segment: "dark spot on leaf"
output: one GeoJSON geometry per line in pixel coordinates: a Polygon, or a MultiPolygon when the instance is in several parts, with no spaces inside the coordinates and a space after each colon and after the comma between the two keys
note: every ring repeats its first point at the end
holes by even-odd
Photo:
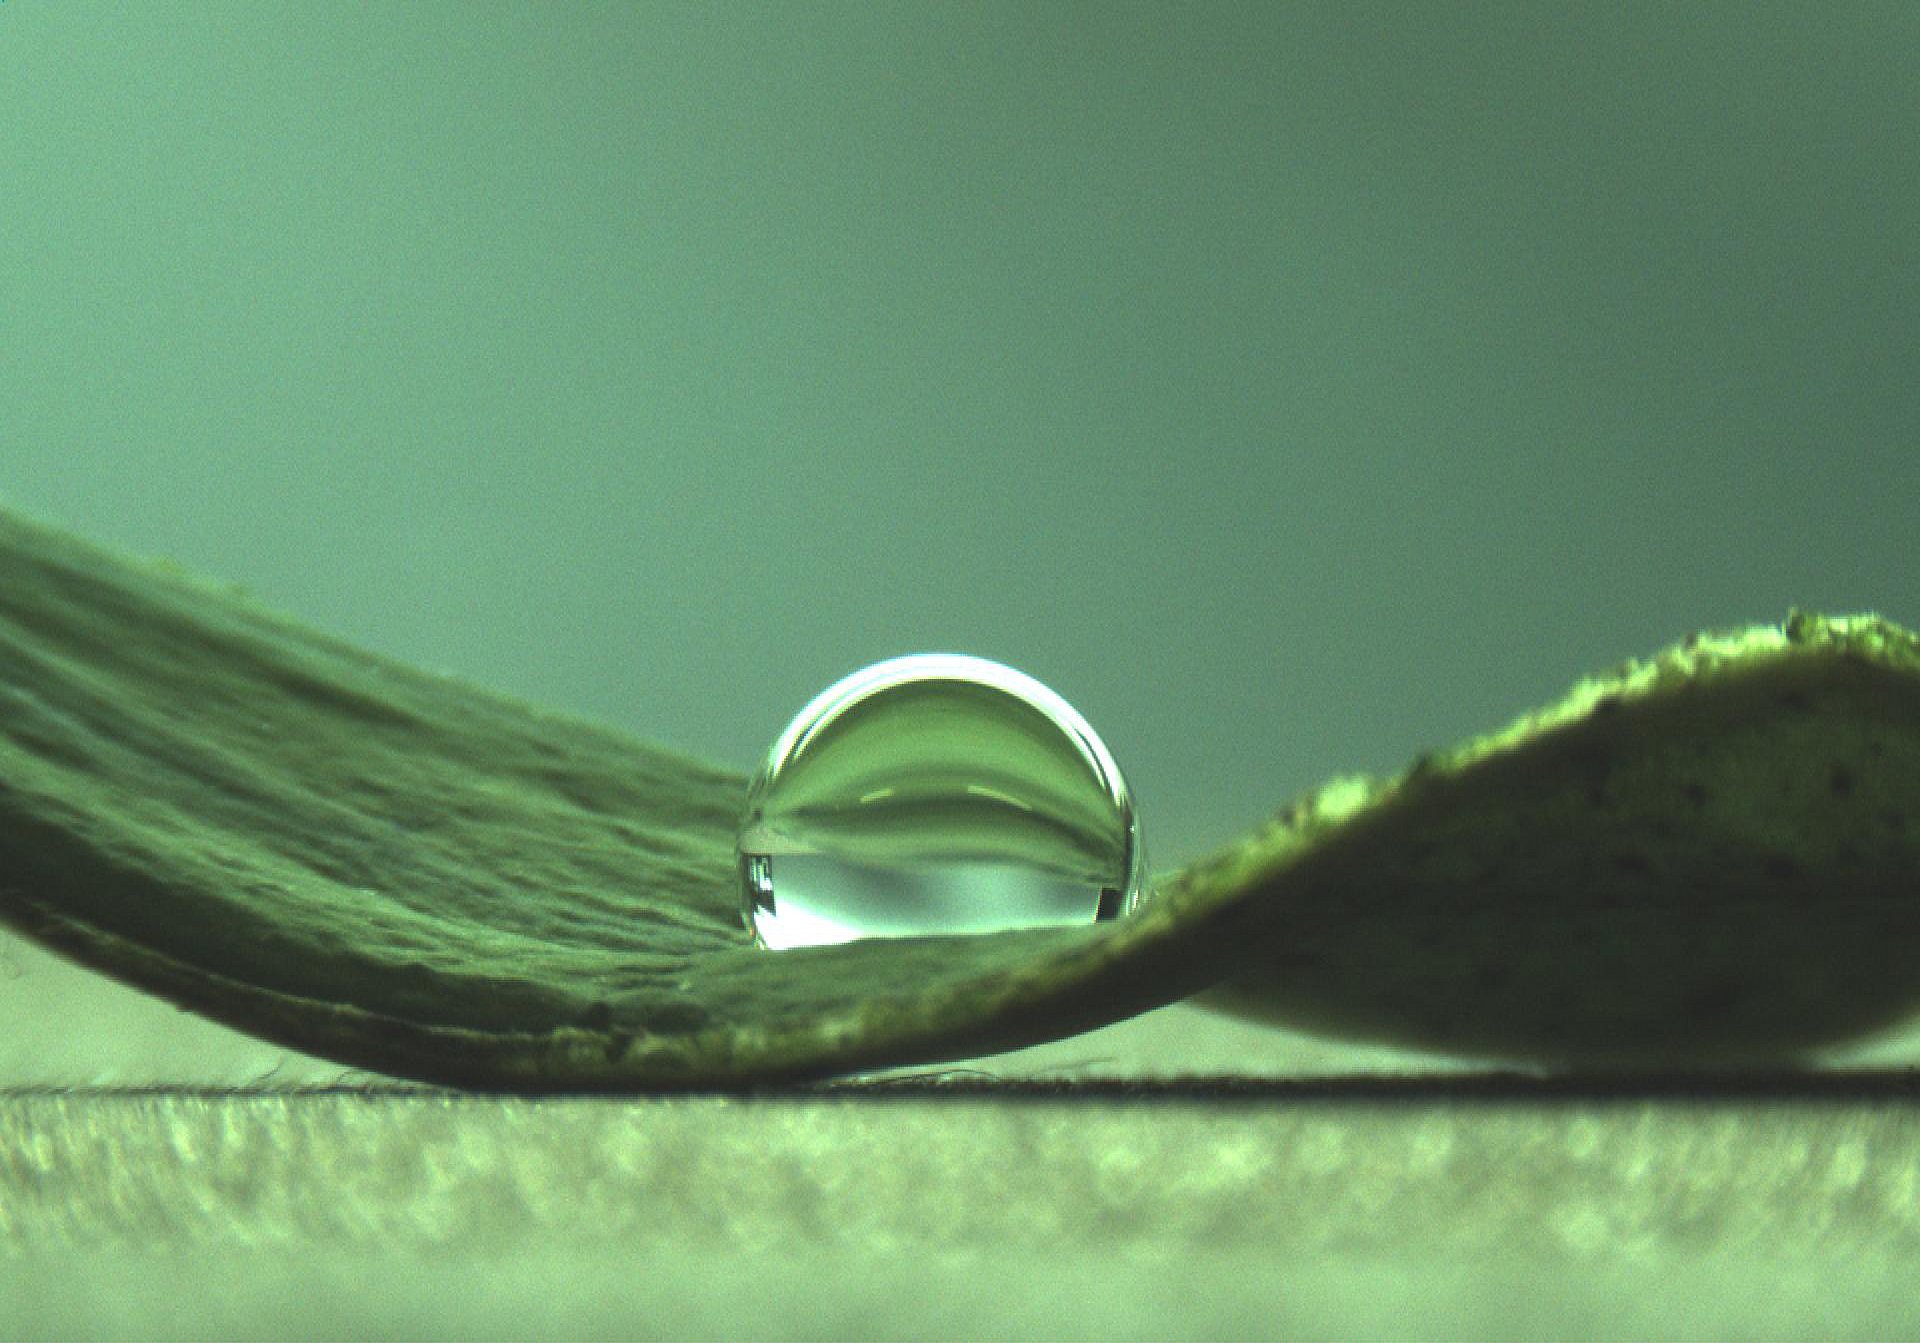
{"type": "Polygon", "coordinates": [[[1844,764],[1835,762],[1830,771],[1830,789],[1835,796],[1843,797],[1850,796],[1854,789],[1855,780],[1852,771],[1844,764]]]}
{"type": "Polygon", "coordinates": [[[1709,796],[1708,788],[1697,782],[1689,782],[1682,785],[1682,794],[1688,802],[1697,808],[1703,808],[1707,803],[1709,796]]]}

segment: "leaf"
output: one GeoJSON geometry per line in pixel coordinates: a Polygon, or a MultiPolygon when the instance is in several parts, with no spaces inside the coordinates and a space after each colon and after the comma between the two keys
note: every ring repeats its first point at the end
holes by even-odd
{"type": "Polygon", "coordinates": [[[1216,986],[1222,1005],[1323,1030],[1565,1063],[1780,1056],[1894,1020],[1920,1000],[1920,976],[1905,968],[1920,868],[1920,657],[1913,636],[1874,618],[1811,618],[1690,643],[1577,688],[1564,703],[1385,782],[1336,781],[1224,855],[1177,875],[1122,924],[764,953],[751,947],[739,920],[732,844],[744,778],[320,636],[227,591],[0,512],[0,918],[73,958],[249,1032],[359,1067],[457,1085],[529,1091],[736,1087],[990,1052],[1069,1034],[1216,986]]]}

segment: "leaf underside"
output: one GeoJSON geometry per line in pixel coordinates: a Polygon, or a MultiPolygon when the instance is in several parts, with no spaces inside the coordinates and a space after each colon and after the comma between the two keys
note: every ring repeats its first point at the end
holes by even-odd
{"type": "Polygon", "coordinates": [[[733,841],[743,777],[318,635],[223,589],[0,512],[0,919],[74,959],[248,1032],[361,1068],[453,1085],[519,1091],[735,1088],[991,1052],[1066,1035],[1200,992],[1225,1009],[1322,1032],[1564,1067],[1786,1061],[1900,1023],[1920,1010],[1920,794],[1920,640],[1875,617],[1792,616],[1784,625],[1702,637],[1578,685],[1563,702],[1385,780],[1335,780],[1227,851],[1165,880],[1138,914],[1117,924],[766,953],[752,948],[739,919],[733,841]]]}

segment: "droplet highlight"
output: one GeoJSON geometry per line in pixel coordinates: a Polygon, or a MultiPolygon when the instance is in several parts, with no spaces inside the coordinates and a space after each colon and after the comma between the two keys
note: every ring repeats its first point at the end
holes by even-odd
{"type": "Polygon", "coordinates": [[[1087,924],[1128,913],[1141,897],[1144,861],[1133,800],[1110,753],[1085,719],[1057,694],[1026,674],[992,661],[960,654],[919,654],[877,663],[838,681],[808,703],[776,740],[751,787],[738,841],[745,923],[759,945],[776,950],[888,937],[989,933],[1006,929],[1087,924]]]}

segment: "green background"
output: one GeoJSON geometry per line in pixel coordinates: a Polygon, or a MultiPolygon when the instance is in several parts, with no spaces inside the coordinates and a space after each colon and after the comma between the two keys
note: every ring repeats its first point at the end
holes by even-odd
{"type": "MultiPolygon", "coordinates": [[[[795,708],[853,666],[910,649],[959,649],[1011,662],[1056,687],[1099,728],[1133,781],[1156,864],[1192,860],[1336,771],[1388,769],[1556,696],[1574,677],[1707,626],[1780,618],[1791,604],[1920,622],[1914,517],[1920,465],[1920,5],[1732,5],[116,5],[0,3],[0,501],[120,548],[170,557],[369,646],[749,769],[795,708]]],[[[332,1076],[99,984],[11,941],[0,946],[0,1080],[19,1082],[332,1076]]],[[[1132,1070],[1349,1068],[1387,1058],[1276,1038],[1176,1008],[1006,1067],[1132,1070]]]]}

